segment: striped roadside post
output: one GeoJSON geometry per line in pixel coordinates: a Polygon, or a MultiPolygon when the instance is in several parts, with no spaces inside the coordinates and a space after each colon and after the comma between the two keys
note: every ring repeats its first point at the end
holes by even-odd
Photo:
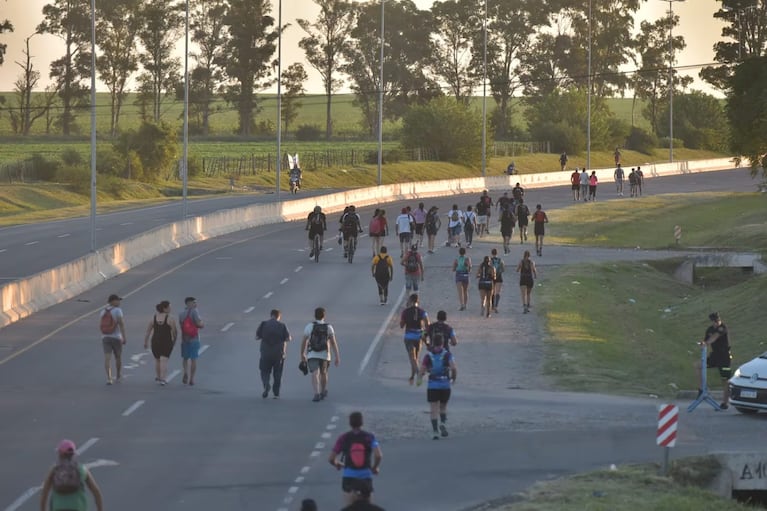
{"type": "Polygon", "coordinates": [[[678,406],[670,404],[664,404],[659,406],[658,423],[656,438],[657,445],[664,447],[664,459],[662,472],[663,476],[667,474],[670,448],[675,446],[677,435],[677,429],[679,410],[678,406]]]}
{"type": "Polygon", "coordinates": [[[676,244],[678,245],[682,236],[682,230],[681,226],[675,224],[674,229],[674,236],[676,244]]]}

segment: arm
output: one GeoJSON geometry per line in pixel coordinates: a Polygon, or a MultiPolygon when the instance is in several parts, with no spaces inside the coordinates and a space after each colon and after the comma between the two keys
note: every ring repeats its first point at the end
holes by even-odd
{"type": "Polygon", "coordinates": [[[127,337],[124,319],[121,315],[117,320],[118,325],[120,330],[122,334],[122,344],[126,344],[127,342],[127,337]]]}
{"type": "Polygon", "coordinates": [[[154,317],[149,323],[145,334],[144,343],[144,349],[147,349],[148,347],[150,337],[153,330],[154,324],[154,317]]]}
{"type": "Polygon", "coordinates": [[[307,359],[306,351],[309,338],[306,334],[303,337],[301,346],[300,351],[300,356],[301,360],[305,362],[307,359]]]}
{"type": "Polygon", "coordinates": [[[259,325],[256,332],[255,337],[256,340],[261,340],[262,338],[262,336],[263,320],[259,325]]]}
{"type": "Polygon", "coordinates": [[[197,327],[200,329],[204,328],[204,323],[196,309],[193,318],[197,327]]]}
{"type": "Polygon", "coordinates": [[[458,343],[457,337],[455,334],[455,333],[454,329],[451,329],[450,342],[450,343],[452,346],[456,346],[458,343]]]}
{"type": "Polygon", "coordinates": [[[371,471],[375,474],[379,474],[379,467],[381,463],[382,459],[382,452],[380,446],[376,446],[373,451],[373,463],[371,467],[371,471]]]}
{"type": "Polygon", "coordinates": [[[421,281],[424,281],[425,274],[425,270],[423,264],[422,259],[419,254],[418,259],[418,263],[420,270],[421,277],[421,281]]]}
{"type": "Polygon", "coordinates": [[[95,480],[90,472],[87,472],[86,477],[86,484],[89,489],[93,495],[97,510],[98,511],[103,511],[103,498],[100,489],[95,480]]]}
{"type": "Polygon", "coordinates": [[[175,318],[169,315],[169,323],[171,327],[171,339],[173,343],[175,343],[178,337],[178,330],[175,318]]]}
{"type": "Polygon", "coordinates": [[[454,384],[457,378],[457,366],[455,363],[453,358],[451,357],[450,365],[451,375],[451,379],[454,384]]]}
{"type": "Polygon", "coordinates": [[[46,476],[41,490],[40,505],[40,511],[47,511],[48,507],[48,502],[50,494],[52,483],[52,468],[46,476]]]}
{"type": "Polygon", "coordinates": [[[534,261],[531,260],[531,271],[534,278],[537,278],[537,272],[536,267],[534,261]]]}
{"type": "Polygon", "coordinates": [[[338,453],[334,448],[329,455],[328,460],[328,462],[338,470],[342,469],[343,468],[343,464],[338,461],[337,462],[338,453]]]}
{"type": "Polygon", "coordinates": [[[339,366],[340,362],[340,354],[337,341],[336,340],[334,336],[329,338],[329,342],[332,349],[334,353],[334,364],[335,366],[339,366]]]}
{"type": "Polygon", "coordinates": [[[391,257],[389,257],[387,262],[389,277],[389,281],[392,281],[393,279],[393,263],[391,257]]]}

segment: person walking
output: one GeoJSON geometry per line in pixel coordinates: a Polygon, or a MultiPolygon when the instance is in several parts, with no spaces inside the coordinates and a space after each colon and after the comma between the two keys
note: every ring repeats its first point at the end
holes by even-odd
{"type": "MultiPolygon", "coordinates": [[[[729,407],[730,391],[728,381],[732,376],[732,371],[731,364],[732,358],[731,349],[727,326],[723,322],[719,312],[713,312],[708,315],[711,325],[707,328],[702,340],[699,344],[711,350],[707,357],[706,368],[717,368],[723,383],[723,400],[719,407],[723,410],[727,410],[729,407]]],[[[703,370],[701,366],[701,361],[699,358],[695,365],[700,376],[700,385],[698,391],[698,397],[702,393],[703,381],[703,370]]]]}
{"type": "Polygon", "coordinates": [[[530,253],[528,249],[523,253],[523,258],[519,263],[516,270],[520,275],[520,282],[519,280],[523,309],[523,313],[528,313],[530,308],[530,303],[531,295],[534,284],[534,278],[537,278],[537,273],[534,261],[530,257],[530,253]]]}
{"type": "Polygon", "coordinates": [[[596,201],[596,196],[598,181],[595,170],[594,172],[593,170],[589,178],[589,201],[596,201]]]}
{"type": "Polygon", "coordinates": [[[621,163],[621,153],[618,147],[616,147],[614,153],[614,161],[616,166],[619,167],[621,163]]]}
{"type": "Polygon", "coordinates": [[[103,511],[103,497],[100,489],[95,479],[86,466],[76,461],[76,447],[73,441],[64,439],[57,446],[57,461],[44,478],[40,500],[40,511],[87,511],[88,507],[86,488],[92,493],[97,511],[103,511]]]}
{"type": "Polygon", "coordinates": [[[432,206],[427,213],[425,224],[425,227],[428,240],[428,254],[434,254],[436,236],[441,227],[441,220],[438,213],[438,206],[432,206]]]}
{"type": "Polygon", "coordinates": [[[492,305],[493,285],[495,278],[495,269],[490,261],[490,256],[485,256],[477,271],[478,284],[481,306],[481,314],[488,318],[489,318],[492,305]]]}
{"type": "Polygon", "coordinates": [[[156,305],[156,311],[148,325],[144,341],[144,349],[148,349],[151,338],[151,350],[155,360],[155,381],[164,387],[167,383],[167,374],[168,362],[177,339],[178,333],[177,326],[174,318],[170,314],[171,307],[169,301],[163,301],[156,305]]]}
{"type": "Polygon", "coordinates": [[[258,326],[255,336],[256,340],[260,340],[260,353],[259,368],[263,387],[262,398],[266,399],[271,389],[274,399],[279,399],[284,362],[286,357],[286,345],[292,338],[285,324],[281,322],[281,311],[277,309],[272,309],[268,320],[262,321],[258,326]]]}
{"type": "Polygon", "coordinates": [[[561,171],[565,171],[568,160],[568,156],[567,156],[566,152],[563,151],[559,159],[561,170],[561,171]]]}
{"type": "Polygon", "coordinates": [[[183,368],[182,384],[194,385],[200,348],[200,339],[199,330],[205,327],[197,308],[197,300],[193,297],[187,297],[185,300],[185,310],[179,314],[179,320],[182,335],[181,352],[183,368]]]}
{"type": "Polygon", "coordinates": [[[459,250],[459,256],[454,260],[452,268],[455,275],[456,288],[457,290],[459,301],[459,310],[463,311],[466,310],[468,298],[469,275],[471,271],[472,265],[470,257],[466,255],[466,249],[462,247],[459,250]]]}
{"type": "Polygon", "coordinates": [[[630,174],[629,172],[628,178],[630,186],[630,196],[634,198],[637,194],[637,178],[636,173],[634,168],[632,168],[630,174]]]}
{"type": "MultiPolygon", "coordinates": [[[[623,196],[624,172],[620,164],[616,162],[617,166],[614,172],[614,178],[616,185],[616,192],[618,196],[623,196]]],[[[619,160],[619,155],[617,159],[619,160]]],[[[633,168],[632,171],[633,174],[633,168]]]]}
{"type": "Polygon", "coordinates": [[[458,342],[454,329],[450,325],[446,323],[447,317],[446,311],[440,310],[437,314],[437,321],[429,324],[425,336],[427,348],[431,348],[431,347],[436,336],[442,336],[445,349],[449,350],[451,345],[456,346],[458,342]]]}
{"type": "Polygon", "coordinates": [[[401,265],[404,267],[405,275],[405,286],[407,291],[411,291],[418,292],[419,288],[419,282],[423,282],[425,274],[422,257],[418,252],[418,246],[417,243],[411,246],[409,251],[404,256],[401,261],[401,265]]]}
{"type": "Polygon", "coordinates": [[[637,181],[638,195],[641,196],[642,194],[642,190],[644,177],[643,172],[641,169],[641,167],[637,167],[636,174],[637,181]]]}
{"type": "Polygon", "coordinates": [[[406,308],[402,312],[400,318],[400,328],[405,328],[404,339],[404,343],[411,368],[409,380],[409,384],[413,385],[416,376],[418,372],[418,359],[421,347],[422,338],[429,325],[428,315],[425,310],[419,307],[419,299],[418,294],[414,293],[409,296],[406,308]]]}
{"type": "Polygon", "coordinates": [[[580,181],[581,189],[580,194],[584,201],[588,201],[589,185],[589,176],[585,167],[584,167],[580,175],[580,181]]]}
{"type": "Polygon", "coordinates": [[[525,204],[523,198],[517,206],[516,210],[516,214],[518,223],[520,239],[520,244],[527,240],[527,232],[529,221],[530,212],[528,206],[525,204]]]}
{"type": "Polygon", "coordinates": [[[325,308],[317,307],[314,313],[315,321],[306,325],[300,351],[302,362],[306,363],[311,374],[311,378],[314,395],[312,401],[317,402],[326,398],[328,394],[328,383],[329,377],[328,373],[331,360],[333,360],[336,367],[340,365],[340,354],[337,340],[332,325],[325,322],[325,308]],[[331,358],[331,348],[333,352],[333,358],[331,358]]]}
{"type": "Polygon", "coordinates": [[[374,434],[363,429],[363,416],[361,412],[355,411],[349,415],[349,425],[351,429],[337,438],[328,458],[329,463],[338,470],[342,470],[342,491],[347,505],[353,505],[357,494],[364,494],[368,500],[373,492],[373,475],[377,475],[383,458],[381,447],[374,434]]]}
{"type": "Polygon", "coordinates": [[[424,230],[426,219],[427,211],[425,210],[425,206],[423,202],[420,202],[417,208],[411,212],[412,218],[413,216],[415,229],[414,233],[417,238],[417,242],[421,248],[423,246],[424,234],[424,230]]]}
{"type": "Polygon", "coordinates": [[[374,215],[369,224],[369,235],[372,241],[373,256],[376,256],[380,251],[383,242],[383,238],[388,234],[388,224],[385,215],[385,210],[381,209],[376,209],[374,215]]]}
{"type": "Polygon", "coordinates": [[[118,382],[121,378],[122,363],[121,359],[123,347],[127,342],[126,330],[124,320],[124,314],[120,306],[122,298],[115,294],[111,294],[108,298],[107,305],[101,312],[100,317],[100,329],[102,336],[102,344],[104,356],[104,366],[107,380],[106,385],[112,385],[114,381],[112,377],[111,362],[112,355],[114,355],[115,362],[116,378],[118,382]]]}
{"type": "Polygon", "coordinates": [[[461,246],[460,240],[461,228],[464,222],[464,213],[458,209],[458,204],[453,204],[451,211],[447,214],[448,220],[448,241],[446,242],[446,246],[452,245],[457,247],[461,246]]]}
{"type": "Polygon", "coordinates": [[[412,220],[412,216],[408,213],[407,208],[402,208],[401,213],[395,220],[395,231],[399,239],[401,251],[400,257],[403,257],[412,239],[412,235],[414,226],[412,220]]]}
{"type": "Polygon", "coordinates": [[[536,210],[533,214],[535,241],[536,252],[538,256],[542,256],[542,250],[545,233],[545,224],[548,223],[548,218],[546,214],[542,209],[541,204],[536,205],[536,210]]]}
{"type": "Polygon", "coordinates": [[[391,256],[388,255],[387,247],[382,246],[379,253],[373,259],[371,269],[373,277],[377,285],[380,305],[386,305],[388,302],[388,292],[389,284],[393,279],[393,262],[391,256]]]}
{"type": "Polygon", "coordinates": [[[489,234],[490,232],[491,221],[492,211],[494,204],[493,200],[489,195],[487,190],[483,190],[483,191],[479,199],[479,203],[483,204],[486,208],[487,219],[487,223],[485,229],[485,233],[489,234]]]}
{"type": "Polygon", "coordinates": [[[430,417],[433,433],[433,440],[448,436],[447,424],[447,407],[451,392],[451,383],[455,383],[457,376],[457,368],[454,357],[450,351],[445,348],[445,338],[441,335],[434,335],[431,347],[424,357],[419,372],[417,385],[421,386],[424,374],[429,374],[427,388],[427,400],[430,406],[430,417]]]}
{"type": "Polygon", "coordinates": [[[469,205],[465,214],[464,219],[464,230],[467,248],[472,248],[473,237],[474,233],[477,229],[477,219],[476,215],[473,211],[473,207],[469,205]]]}
{"type": "Polygon", "coordinates": [[[571,175],[571,178],[570,178],[573,201],[580,201],[580,174],[579,170],[576,166],[575,169],[571,175]]]}
{"type": "Polygon", "coordinates": [[[492,306],[494,313],[498,314],[498,306],[500,299],[503,282],[503,274],[505,270],[505,265],[501,257],[499,257],[497,249],[493,248],[491,251],[491,258],[490,260],[495,270],[495,277],[493,283],[493,290],[491,298],[492,306]]]}
{"type": "Polygon", "coordinates": [[[516,220],[515,215],[511,208],[506,208],[501,211],[499,220],[500,224],[500,231],[503,241],[504,254],[508,254],[510,251],[510,241],[513,235],[513,231],[516,220]]]}

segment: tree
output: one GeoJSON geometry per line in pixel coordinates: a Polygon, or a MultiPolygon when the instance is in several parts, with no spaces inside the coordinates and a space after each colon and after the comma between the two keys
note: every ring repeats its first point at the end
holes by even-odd
{"type": "Polygon", "coordinates": [[[62,111],[57,121],[60,125],[64,135],[68,137],[75,128],[75,111],[87,106],[89,89],[82,82],[89,78],[91,58],[90,51],[90,3],[86,0],[54,0],[54,2],[43,7],[43,22],[37,27],[37,32],[57,35],[64,43],[65,54],[51,63],[50,78],[54,80],[62,105],[62,111]]]}
{"type": "Polygon", "coordinates": [[[355,104],[362,109],[362,123],[372,137],[376,132],[378,124],[378,102],[379,90],[384,92],[383,117],[389,120],[399,119],[413,104],[423,103],[441,94],[438,84],[425,73],[432,55],[432,44],[430,39],[432,20],[429,12],[418,9],[412,0],[399,0],[386,3],[384,43],[384,71],[383,84],[380,80],[380,5],[374,2],[357,6],[356,23],[351,33],[352,39],[345,52],[346,64],[342,68],[352,79],[351,87],[355,95],[355,104]]]}
{"type": "Polygon", "coordinates": [[[520,79],[524,87],[525,96],[545,96],[556,90],[562,90],[574,84],[575,80],[571,77],[569,70],[574,64],[573,60],[581,55],[574,52],[572,37],[566,34],[539,33],[529,51],[520,56],[520,79]]]}
{"type": "Polygon", "coordinates": [[[767,176],[764,169],[767,165],[767,90],[764,86],[767,75],[767,57],[763,56],[746,60],[734,67],[734,72],[728,83],[728,90],[726,111],[731,132],[730,147],[737,155],[743,155],[751,161],[752,177],[756,175],[761,166],[763,178],[767,176]]]}
{"type": "Polygon", "coordinates": [[[723,40],[718,41],[714,46],[715,55],[714,60],[721,65],[704,67],[699,74],[702,79],[716,88],[726,91],[735,66],[739,61],[764,55],[767,50],[767,1],[763,0],[744,1],[740,0],[721,0],[721,8],[713,15],[725,23],[721,33],[723,40]]]}
{"type": "Polygon", "coordinates": [[[332,135],[332,118],[331,109],[332,95],[343,83],[336,77],[342,67],[344,53],[347,49],[348,41],[354,22],[355,4],[344,0],[313,0],[320,8],[320,14],[315,22],[311,23],[305,19],[297,19],[299,26],[310,35],[299,40],[299,46],[304,50],[308,63],[317,70],[322,78],[326,100],[326,130],[325,137],[328,141],[332,135]]]}
{"type": "Polygon", "coordinates": [[[192,32],[192,41],[197,44],[199,51],[191,55],[197,64],[190,77],[190,116],[197,118],[195,124],[202,135],[208,135],[210,128],[210,118],[215,112],[213,107],[217,94],[222,87],[225,79],[223,68],[226,58],[224,50],[228,40],[228,33],[224,25],[224,17],[226,13],[227,5],[226,0],[193,0],[190,15],[190,28],[192,32]]]}
{"type": "MultiPolygon", "coordinates": [[[[719,99],[699,91],[692,91],[684,94],[675,95],[673,104],[674,112],[674,138],[682,140],[687,148],[726,152],[729,135],[724,109],[719,99]]],[[[668,123],[661,123],[659,135],[668,137],[668,123]]],[[[660,112],[663,117],[668,118],[668,104],[664,103],[660,112]]]]}
{"type": "Polygon", "coordinates": [[[136,47],[137,36],[142,21],[138,14],[140,7],[140,0],[113,0],[98,3],[99,8],[96,28],[97,40],[100,50],[97,55],[96,66],[100,79],[108,88],[110,95],[110,133],[113,138],[116,134],[118,129],[122,106],[126,96],[126,86],[131,76],[138,68],[138,57],[136,47]]]}
{"type": "Polygon", "coordinates": [[[303,66],[299,63],[294,63],[282,72],[282,85],[283,89],[281,115],[286,134],[289,129],[289,125],[298,117],[298,111],[303,104],[298,99],[304,96],[305,92],[304,84],[308,78],[308,76],[303,66]]]}
{"type": "Polygon", "coordinates": [[[15,61],[22,70],[21,76],[14,82],[15,89],[16,106],[8,108],[11,126],[15,134],[28,135],[34,122],[45,115],[47,110],[44,96],[33,96],[33,92],[40,79],[40,72],[35,69],[30,51],[30,40],[36,33],[24,39],[24,48],[23,52],[24,58],[23,62],[15,61]]]}
{"type": "Polygon", "coordinates": [[[143,122],[138,130],[133,130],[123,133],[118,141],[113,144],[114,150],[123,157],[125,168],[119,173],[129,178],[151,181],[157,180],[164,174],[169,174],[174,168],[179,157],[179,148],[177,132],[165,123],[157,124],[149,122],[143,122]],[[136,157],[140,160],[140,165],[131,166],[130,164],[136,157]]]}
{"type": "Polygon", "coordinates": [[[281,27],[274,27],[276,21],[269,15],[270,7],[268,0],[230,0],[229,10],[223,19],[231,37],[226,44],[227,63],[225,67],[227,75],[234,82],[228,89],[226,95],[228,101],[236,106],[239,121],[238,134],[245,136],[250,135],[256,125],[254,121],[258,106],[255,91],[268,85],[267,79],[270,75],[271,59],[276,50],[276,43],[281,27]]]}
{"type": "Polygon", "coordinates": [[[482,115],[463,102],[458,102],[451,98],[435,98],[427,104],[413,106],[403,117],[402,145],[407,148],[427,148],[435,151],[439,160],[469,165],[477,165],[482,153],[482,115]]]}
{"type": "Polygon", "coordinates": [[[477,30],[481,31],[482,23],[477,14],[476,3],[470,0],[448,0],[441,2],[436,2],[431,9],[435,20],[433,67],[434,73],[446,83],[452,95],[459,101],[468,102],[471,98],[474,87],[479,83],[482,73],[472,66],[471,58],[472,54],[472,45],[475,41],[477,30]]]}
{"type": "MultiPolygon", "coordinates": [[[[7,20],[0,20],[0,34],[7,32],[13,32],[14,29],[12,24],[7,20]]],[[[4,64],[4,57],[7,50],[7,44],[0,43],[0,65],[4,64]]]]}
{"type": "Polygon", "coordinates": [[[138,36],[145,50],[139,56],[139,60],[145,71],[139,77],[139,81],[143,86],[144,91],[151,92],[152,100],[152,118],[155,123],[159,123],[163,113],[162,106],[166,97],[172,94],[179,79],[180,65],[179,59],[172,56],[178,36],[184,20],[180,5],[166,0],[148,0],[140,12],[141,27],[138,32],[138,36]]]}

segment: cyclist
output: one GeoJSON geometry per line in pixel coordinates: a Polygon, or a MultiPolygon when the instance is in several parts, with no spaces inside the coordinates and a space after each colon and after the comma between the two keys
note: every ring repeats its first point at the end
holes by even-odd
{"type": "Polygon", "coordinates": [[[322,250],[324,233],[327,228],[326,219],[326,215],[322,211],[320,206],[315,206],[312,212],[309,213],[305,229],[309,232],[308,236],[310,243],[310,259],[314,258],[313,242],[315,235],[320,235],[320,250],[322,250]]]}
{"type": "Polygon", "coordinates": [[[349,245],[352,237],[356,240],[359,233],[363,232],[360,221],[360,217],[356,212],[356,208],[354,205],[350,205],[348,211],[341,217],[341,228],[343,236],[344,258],[348,257],[349,245]]]}

